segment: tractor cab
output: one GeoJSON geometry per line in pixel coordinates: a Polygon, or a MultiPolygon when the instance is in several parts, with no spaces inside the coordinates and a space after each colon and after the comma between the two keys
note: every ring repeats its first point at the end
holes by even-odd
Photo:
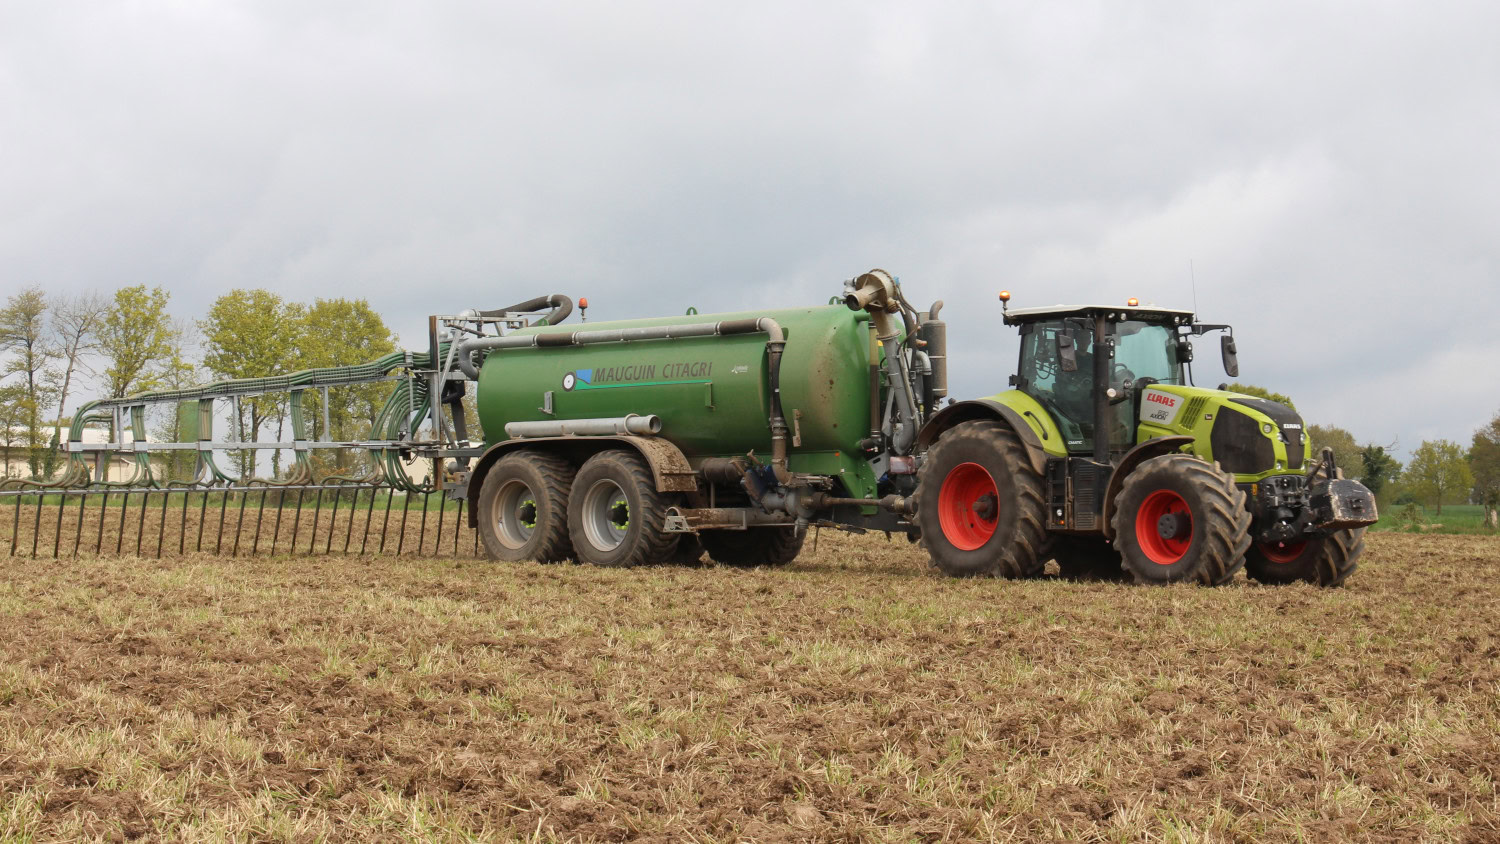
{"type": "MultiPolygon", "coordinates": [[[[1052,416],[1069,454],[1092,455],[1101,462],[1108,462],[1110,454],[1126,451],[1136,444],[1142,400],[1149,385],[1189,386],[1192,349],[1188,336],[1229,327],[1197,324],[1191,311],[1132,304],[1125,306],[1058,306],[1005,310],[1005,324],[1019,327],[1021,338],[1020,361],[1011,384],[1043,406],[1052,416]]],[[[1231,345],[1226,345],[1225,371],[1236,370],[1231,345]]]]}

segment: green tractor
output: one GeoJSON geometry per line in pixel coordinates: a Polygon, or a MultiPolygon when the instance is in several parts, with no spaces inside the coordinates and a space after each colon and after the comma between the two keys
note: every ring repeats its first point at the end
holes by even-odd
{"type": "Polygon", "coordinates": [[[1315,456],[1298,413],[1281,403],[1192,383],[1193,338],[1219,330],[1224,371],[1232,378],[1239,374],[1231,327],[1200,324],[1190,311],[1136,305],[1009,309],[1009,294],[1002,291],[1006,325],[1019,327],[1022,348],[1011,389],[989,398],[950,404],[924,424],[916,446],[926,450],[918,481],[915,519],[935,565],[950,575],[1035,576],[1055,557],[1064,576],[1131,577],[1142,583],[1192,582],[1215,586],[1230,582],[1242,566],[1259,582],[1341,585],[1356,568],[1366,526],[1377,520],[1375,498],[1359,481],[1344,479],[1327,448],[1315,456]]]}

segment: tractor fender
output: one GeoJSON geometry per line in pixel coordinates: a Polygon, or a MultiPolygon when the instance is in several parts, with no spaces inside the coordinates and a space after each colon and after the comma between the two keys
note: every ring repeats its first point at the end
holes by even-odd
{"type": "Polygon", "coordinates": [[[469,525],[477,528],[477,500],[485,478],[494,464],[507,454],[523,448],[536,448],[560,455],[579,465],[590,456],[611,447],[625,446],[639,454],[651,468],[657,492],[692,492],[698,489],[697,474],[680,449],[672,443],[661,438],[626,435],[570,436],[517,438],[500,442],[488,448],[477,462],[468,479],[467,493],[469,525]]]}
{"type": "Polygon", "coordinates": [[[1107,486],[1103,502],[1102,522],[1104,535],[1113,540],[1112,516],[1115,500],[1127,475],[1140,463],[1151,458],[1178,451],[1182,446],[1194,443],[1195,437],[1183,435],[1169,435],[1150,439],[1135,446],[1127,452],[1114,468],[1107,486]]]}
{"type": "Polygon", "coordinates": [[[943,433],[961,423],[981,419],[998,419],[1008,425],[1018,436],[1026,447],[1027,458],[1039,475],[1044,473],[1047,458],[1041,442],[1034,431],[1018,412],[1006,405],[989,399],[977,399],[954,403],[943,409],[929,419],[919,433],[914,447],[916,451],[923,451],[932,445],[943,433]]]}

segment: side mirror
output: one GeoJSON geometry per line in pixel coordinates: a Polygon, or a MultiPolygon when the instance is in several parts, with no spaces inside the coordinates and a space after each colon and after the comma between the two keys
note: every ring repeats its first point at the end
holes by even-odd
{"type": "Polygon", "coordinates": [[[1062,370],[1066,372],[1074,372],[1078,370],[1074,338],[1066,333],[1059,333],[1056,338],[1058,356],[1062,370]]]}
{"type": "Polygon", "coordinates": [[[1221,351],[1223,367],[1226,374],[1232,378],[1239,377],[1236,345],[1233,336],[1226,335],[1221,338],[1221,351]]]}
{"type": "Polygon", "coordinates": [[[1178,363],[1187,363],[1193,361],[1193,348],[1191,342],[1185,337],[1179,337],[1176,342],[1176,358],[1178,363]]]}

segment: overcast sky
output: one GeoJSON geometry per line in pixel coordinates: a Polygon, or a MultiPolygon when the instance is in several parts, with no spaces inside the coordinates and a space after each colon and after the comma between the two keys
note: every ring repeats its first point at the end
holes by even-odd
{"type": "MultiPolygon", "coordinates": [[[[900,276],[912,300],[948,302],[953,395],[970,398],[1004,390],[1017,345],[1001,322],[996,290],[1010,288],[1017,306],[1128,298],[1192,308],[1191,265],[1201,318],[1236,325],[1243,379],[1292,395],[1308,422],[1344,425],[1365,441],[1461,440],[1500,408],[1500,169],[1500,5],[1492,3],[726,3],[0,2],[0,293],[37,283],[58,292],[144,283],[168,289],[175,314],[194,319],[224,290],[262,286],[292,298],[365,296],[412,347],[424,344],[425,314],[504,305],[550,291],[591,298],[591,320],[824,302],[849,277],[876,266],[900,276]]],[[[1214,345],[1200,344],[1200,384],[1220,382],[1214,345]]]]}

